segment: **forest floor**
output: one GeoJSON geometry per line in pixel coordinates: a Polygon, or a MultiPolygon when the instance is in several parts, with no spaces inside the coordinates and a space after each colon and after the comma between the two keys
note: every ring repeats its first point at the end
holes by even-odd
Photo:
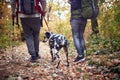
{"type": "Polygon", "coordinates": [[[76,56],[76,54],[73,54],[69,53],[69,60],[70,64],[68,68],[65,64],[66,62],[66,58],[64,52],[62,51],[59,53],[61,57],[61,63],[58,69],[54,67],[57,61],[53,62],[51,62],[51,57],[49,51],[49,47],[48,45],[41,42],[40,45],[40,50],[39,54],[41,55],[41,59],[37,60],[39,61],[35,63],[30,63],[28,60],[30,57],[27,51],[27,49],[25,43],[22,43],[22,45],[16,47],[15,46],[13,50],[9,49],[8,49],[5,51],[1,51],[0,54],[0,80],[120,80],[120,57],[115,57],[115,54],[102,54],[98,55],[92,54],[88,56],[86,56],[86,60],[84,62],[76,64],[73,63],[73,61],[76,56]]]}

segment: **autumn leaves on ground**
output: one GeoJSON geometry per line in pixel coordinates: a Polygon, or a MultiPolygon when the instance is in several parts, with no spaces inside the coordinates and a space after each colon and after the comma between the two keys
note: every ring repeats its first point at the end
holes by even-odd
{"type": "Polygon", "coordinates": [[[15,48],[13,50],[9,49],[3,52],[1,50],[0,55],[0,80],[120,80],[120,59],[119,57],[115,57],[115,54],[100,54],[98,55],[92,54],[88,56],[86,56],[86,60],[84,62],[76,64],[73,63],[73,61],[76,55],[75,50],[74,51],[69,53],[69,58],[70,66],[68,67],[64,64],[66,64],[66,58],[64,53],[61,49],[60,55],[62,60],[60,65],[58,69],[55,68],[56,61],[52,63],[50,60],[51,60],[49,49],[48,45],[41,42],[40,45],[40,54],[42,58],[37,61],[39,62],[35,63],[30,63],[28,60],[30,56],[28,55],[27,50],[25,43],[17,47],[13,47],[15,48]],[[72,53],[74,54],[71,54],[72,53]]]}

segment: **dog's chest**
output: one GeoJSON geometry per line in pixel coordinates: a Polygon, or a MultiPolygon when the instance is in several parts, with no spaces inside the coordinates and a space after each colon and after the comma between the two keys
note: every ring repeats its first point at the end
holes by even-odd
{"type": "Polygon", "coordinates": [[[54,47],[54,41],[55,43],[54,38],[50,38],[52,39],[49,39],[49,45],[52,47],[54,47]]]}

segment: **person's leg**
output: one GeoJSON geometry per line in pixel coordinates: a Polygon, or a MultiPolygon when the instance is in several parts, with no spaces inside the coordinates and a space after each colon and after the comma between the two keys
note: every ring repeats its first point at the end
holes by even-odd
{"type": "Polygon", "coordinates": [[[82,49],[82,55],[84,56],[85,45],[84,34],[85,29],[87,21],[87,19],[82,19],[82,21],[80,23],[80,29],[79,33],[80,37],[80,41],[82,49]]]}
{"type": "MultiPolygon", "coordinates": [[[[21,18],[21,23],[23,28],[24,34],[26,41],[27,46],[29,54],[31,55],[31,60],[30,58],[31,62],[35,62],[37,58],[36,53],[35,44],[34,46],[35,43],[33,33],[34,35],[34,32],[33,27],[38,24],[34,23],[37,21],[35,20],[34,20],[31,18],[21,18]]],[[[40,29],[41,28],[37,29],[40,30],[40,29]]],[[[39,32],[39,31],[38,30],[38,32],[39,32]]],[[[38,36],[39,36],[39,35],[38,34],[38,36]]],[[[38,41],[39,41],[39,40],[38,39],[38,41]]],[[[39,46],[39,43],[38,44],[39,46]]],[[[39,47],[38,46],[38,48],[39,48],[39,47]]],[[[38,50],[39,52],[39,49],[38,50]]]]}
{"type": "MultiPolygon", "coordinates": [[[[86,19],[83,19],[79,20],[71,20],[72,34],[74,42],[78,55],[79,56],[75,59],[77,59],[78,60],[77,58],[78,58],[81,59],[79,57],[85,58],[84,57],[84,52],[85,46],[84,37],[83,36],[86,24],[87,20],[86,19]]],[[[75,60],[75,61],[76,61],[76,60],[75,60]]]]}
{"type": "Polygon", "coordinates": [[[35,53],[35,51],[33,39],[33,31],[30,26],[29,23],[30,25],[29,18],[21,18],[21,22],[24,33],[24,35],[26,42],[29,54],[32,56],[36,56],[35,53]]]}
{"type": "Polygon", "coordinates": [[[38,56],[39,58],[39,39],[40,29],[41,25],[40,18],[34,18],[36,19],[32,19],[34,20],[34,24],[36,25],[32,26],[33,30],[33,34],[34,46],[37,58],[38,56]]]}
{"type": "Polygon", "coordinates": [[[75,47],[77,51],[78,55],[82,55],[82,48],[80,40],[80,28],[79,21],[77,20],[73,20],[71,21],[72,33],[73,39],[75,47]]]}

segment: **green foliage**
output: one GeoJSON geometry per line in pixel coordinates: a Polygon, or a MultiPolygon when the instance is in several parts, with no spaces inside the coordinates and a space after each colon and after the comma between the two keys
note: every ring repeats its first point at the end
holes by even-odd
{"type": "Polygon", "coordinates": [[[97,68],[101,66],[104,66],[105,62],[104,64],[104,61],[100,60],[98,61],[91,59],[90,60],[88,63],[88,65],[92,66],[96,66],[97,68]]]}
{"type": "Polygon", "coordinates": [[[15,45],[13,46],[18,45],[19,45],[17,40],[15,39],[19,36],[16,34],[19,34],[15,32],[15,36],[14,37],[12,33],[13,33],[12,27],[9,21],[7,21],[3,20],[6,22],[2,27],[1,25],[1,30],[2,30],[0,34],[0,49],[5,49],[9,47],[13,44],[15,45]],[[14,43],[13,41],[14,39],[14,43]]]}
{"type": "Polygon", "coordinates": [[[6,10],[6,5],[4,5],[1,1],[0,3],[0,13],[3,13],[1,14],[0,15],[0,49],[7,48],[10,44],[10,40],[8,30],[6,24],[7,26],[7,21],[8,15],[4,15],[8,12],[6,12],[7,8],[6,10]]]}
{"type": "Polygon", "coordinates": [[[106,1],[104,0],[100,0],[100,4],[104,3],[106,1]]]}
{"type": "Polygon", "coordinates": [[[9,33],[8,29],[6,25],[7,25],[6,22],[8,22],[4,19],[1,19],[0,22],[1,20],[0,31],[0,49],[3,49],[4,47],[4,49],[8,47],[9,45],[10,47],[10,43],[11,39],[9,37],[9,33]]]}
{"type": "Polygon", "coordinates": [[[94,59],[90,59],[89,63],[87,64],[93,66],[95,63],[96,62],[92,60],[94,59]]]}
{"type": "Polygon", "coordinates": [[[120,51],[118,54],[117,52],[114,56],[114,57],[119,59],[120,57],[120,51]]]}
{"type": "MultiPolygon", "coordinates": [[[[119,29],[120,31],[120,14],[119,16],[120,12],[120,9],[119,11],[120,6],[120,2],[118,1],[119,2],[115,4],[111,4],[111,7],[108,7],[107,4],[104,8],[103,6],[103,10],[100,11],[100,17],[99,15],[100,23],[100,34],[104,37],[108,39],[114,39],[112,38],[117,39],[118,39],[118,38],[120,34],[119,29]]],[[[115,3],[114,0],[113,3],[115,3]]]]}
{"type": "Polygon", "coordinates": [[[90,53],[100,54],[98,53],[103,54],[110,54],[111,53],[120,51],[120,47],[119,43],[120,45],[120,40],[118,39],[114,39],[110,40],[102,37],[99,36],[101,35],[92,35],[91,39],[87,42],[89,43],[86,43],[86,48],[87,46],[86,51],[86,56],[92,54],[90,53]]]}
{"type": "Polygon", "coordinates": [[[114,5],[114,13],[115,11],[114,19],[115,21],[114,22],[116,27],[120,30],[120,9],[119,11],[120,7],[120,2],[116,5],[114,5]]]}
{"type": "Polygon", "coordinates": [[[14,45],[14,46],[17,45],[16,40],[17,42],[17,38],[20,36],[17,34],[21,34],[18,32],[20,31],[16,29],[16,26],[15,29],[15,35],[13,38],[13,28],[12,30],[13,26],[10,25],[12,25],[11,22],[12,24],[11,17],[11,13],[10,15],[11,12],[10,11],[11,9],[7,7],[9,4],[8,2],[8,4],[3,2],[6,2],[4,1],[1,3],[0,1],[0,13],[2,13],[0,16],[0,49],[6,48],[12,45],[11,44],[11,43],[13,39],[15,40],[14,45]]]}
{"type": "Polygon", "coordinates": [[[98,18],[99,22],[99,34],[95,35],[92,35],[90,39],[89,40],[88,42],[87,40],[86,47],[87,47],[86,50],[86,56],[90,55],[91,53],[100,54],[98,53],[102,54],[100,53],[105,54],[109,54],[115,52],[119,52],[120,50],[120,44],[119,46],[120,42],[120,17],[119,13],[120,15],[120,9],[119,11],[120,5],[120,1],[111,1],[105,2],[105,0],[100,0],[100,13],[98,18]],[[108,3],[112,5],[110,7],[107,5],[108,3]],[[105,4],[102,4],[103,3],[105,4]]]}
{"type": "Polygon", "coordinates": [[[82,70],[79,66],[79,68],[77,68],[77,71],[82,72],[82,70]]]}
{"type": "Polygon", "coordinates": [[[85,56],[87,56],[92,55],[90,54],[94,51],[90,48],[89,47],[86,51],[85,56]]]}
{"type": "Polygon", "coordinates": [[[90,77],[89,74],[84,74],[84,79],[89,80],[90,77]]]}
{"type": "Polygon", "coordinates": [[[120,66],[116,66],[118,67],[111,67],[110,72],[117,73],[119,74],[120,72],[120,66]]]}
{"type": "Polygon", "coordinates": [[[9,37],[5,34],[2,34],[0,37],[3,37],[1,38],[0,39],[0,49],[4,48],[8,48],[6,47],[10,46],[10,41],[11,41],[9,37]]]}

